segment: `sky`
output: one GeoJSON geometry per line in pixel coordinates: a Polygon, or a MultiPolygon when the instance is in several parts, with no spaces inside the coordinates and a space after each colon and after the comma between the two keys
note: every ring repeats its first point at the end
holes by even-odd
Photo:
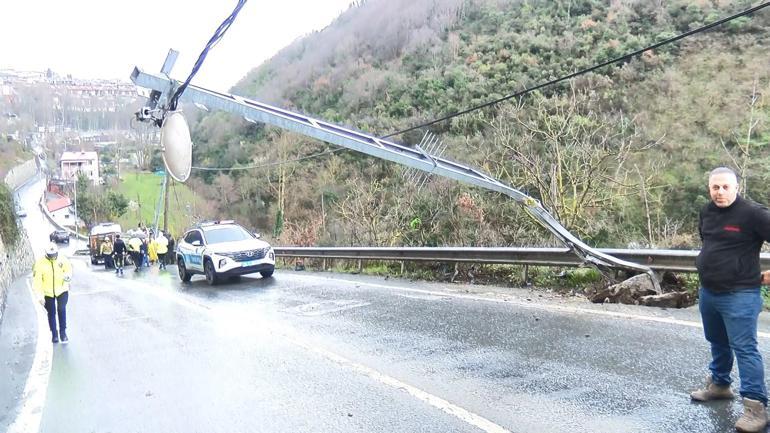
{"type": "MultiPolygon", "coordinates": [[[[170,47],[180,52],[171,77],[182,80],[186,78],[201,51],[216,29],[238,4],[235,0],[21,0],[1,0],[0,8],[0,69],[43,71],[49,68],[62,75],[70,74],[77,78],[121,79],[127,81],[134,65],[150,72],[159,72],[170,47]]],[[[352,0],[248,0],[224,37],[210,52],[192,83],[215,90],[226,91],[251,70],[299,37],[327,26],[350,4],[352,0]]]]}

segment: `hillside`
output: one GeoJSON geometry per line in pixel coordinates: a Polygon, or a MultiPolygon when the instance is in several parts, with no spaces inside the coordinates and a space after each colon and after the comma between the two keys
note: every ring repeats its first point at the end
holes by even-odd
{"type": "MultiPolygon", "coordinates": [[[[635,59],[539,92],[431,127],[446,145],[446,156],[476,166],[541,200],[566,226],[597,246],[621,246],[629,243],[689,247],[694,245],[698,207],[706,202],[705,172],[717,165],[730,165],[745,176],[746,196],[767,203],[769,187],[764,166],[769,157],[768,105],[763,97],[770,89],[770,58],[766,53],[770,13],[764,11],[635,59]]],[[[352,7],[325,29],[294,42],[239,82],[232,92],[381,135],[472,106],[609,59],[749,7],[750,1],[614,1],[369,0],[352,7]]],[[[245,171],[195,173],[201,189],[223,212],[275,233],[284,243],[394,245],[490,245],[547,244],[553,241],[506,198],[445,180],[410,181],[397,166],[345,151],[297,163],[245,171]]],[[[201,117],[194,125],[195,165],[225,167],[294,159],[329,148],[323,144],[220,114],[201,117]]],[[[425,129],[395,138],[411,145],[420,141],[425,129]]]]}

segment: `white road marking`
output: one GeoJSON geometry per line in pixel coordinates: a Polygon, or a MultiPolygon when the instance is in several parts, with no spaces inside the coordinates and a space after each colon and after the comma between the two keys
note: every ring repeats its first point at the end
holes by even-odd
{"type": "MultiPolygon", "coordinates": [[[[641,315],[568,306],[537,303],[510,298],[501,299],[431,290],[410,288],[376,283],[369,283],[330,277],[321,277],[330,280],[360,286],[365,286],[437,296],[450,297],[461,299],[485,302],[491,302],[518,306],[526,308],[577,314],[593,315],[624,319],[662,323],[698,328],[702,329],[702,323],[698,322],[671,318],[641,315]]],[[[757,336],[770,339],[770,332],[759,331],[757,336]]],[[[316,279],[319,277],[304,277],[299,278],[312,278],[316,279]]]]}
{"type": "Polygon", "coordinates": [[[370,303],[361,301],[349,300],[331,300],[304,304],[284,310],[290,313],[305,316],[318,316],[366,306],[370,305],[370,303]]]}
{"type": "Polygon", "coordinates": [[[507,429],[483,417],[432,394],[361,364],[352,361],[338,354],[314,345],[301,341],[289,336],[283,335],[284,340],[306,350],[317,354],[327,359],[367,377],[390,387],[402,390],[414,397],[485,432],[492,433],[511,433],[507,429]]]}
{"type": "MultiPolygon", "coordinates": [[[[256,327],[249,327],[280,336],[282,341],[288,342],[305,350],[312,352],[340,365],[390,387],[404,391],[416,398],[481,430],[488,433],[510,433],[510,431],[478,415],[439,397],[361,364],[352,361],[342,356],[313,344],[306,342],[296,335],[290,335],[285,328],[278,328],[266,323],[256,327]]],[[[151,294],[203,313],[215,318],[219,316],[210,307],[194,302],[181,296],[167,291],[149,290],[142,284],[140,290],[145,293],[151,294]]],[[[253,315],[247,316],[253,319],[253,315]]]]}
{"type": "Polygon", "coordinates": [[[28,278],[26,284],[36,312],[38,333],[34,358],[21,398],[22,402],[17,416],[6,433],[23,433],[38,432],[39,430],[46,398],[52,365],[52,354],[53,350],[48,331],[47,316],[37,302],[36,297],[28,278]]]}
{"type": "Polygon", "coordinates": [[[416,295],[408,294],[396,293],[393,295],[405,298],[422,300],[429,301],[442,301],[449,300],[449,297],[445,296],[422,295],[416,295]]]}

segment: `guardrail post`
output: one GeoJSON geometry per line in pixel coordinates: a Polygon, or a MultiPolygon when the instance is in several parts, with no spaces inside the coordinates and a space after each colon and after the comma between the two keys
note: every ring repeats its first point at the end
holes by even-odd
{"type": "Polygon", "coordinates": [[[325,258],[323,258],[322,263],[322,270],[325,271],[327,270],[327,259],[325,258]]]}
{"type": "Polygon", "coordinates": [[[405,271],[405,261],[402,260],[400,263],[401,263],[400,272],[401,276],[402,274],[402,277],[405,271]]]}
{"type": "Polygon", "coordinates": [[[357,264],[358,272],[361,273],[362,271],[362,261],[360,258],[357,262],[357,264]]]}
{"type": "Polygon", "coordinates": [[[523,276],[523,286],[525,286],[528,284],[529,276],[529,265],[525,264],[523,267],[522,278],[523,276]]]}

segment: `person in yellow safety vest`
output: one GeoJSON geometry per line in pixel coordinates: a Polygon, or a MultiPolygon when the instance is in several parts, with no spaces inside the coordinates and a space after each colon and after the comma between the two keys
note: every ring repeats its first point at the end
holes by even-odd
{"type": "Polygon", "coordinates": [[[109,238],[105,238],[102,242],[101,244],[100,253],[102,255],[111,255],[113,251],[112,243],[109,238]]]}
{"type": "Polygon", "coordinates": [[[156,250],[158,258],[159,264],[159,269],[166,269],[166,255],[168,252],[168,240],[161,230],[158,237],[153,241],[156,246],[156,250]]]}
{"type": "Polygon", "coordinates": [[[112,257],[113,251],[113,247],[112,243],[109,238],[105,238],[102,242],[100,248],[100,254],[104,261],[105,265],[105,269],[110,269],[114,268],[114,265],[112,257]]]}
{"type": "Polygon", "coordinates": [[[131,252],[138,252],[140,251],[141,243],[142,243],[140,238],[136,236],[133,236],[129,239],[128,244],[128,250],[131,252]]]}
{"type": "Polygon", "coordinates": [[[142,241],[136,236],[132,236],[128,242],[128,250],[134,263],[136,270],[139,270],[142,265],[142,259],[140,249],[141,249],[142,241]]]}
{"type": "Polygon", "coordinates": [[[53,343],[68,343],[68,338],[66,331],[66,308],[68,300],[69,287],[72,274],[72,267],[69,261],[63,256],[59,256],[57,246],[51,242],[45,250],[45,256],[37,260],[33,267],[33,289],[41,297],[40,301],[46,310],[53,343]],[[57,315],[58,313],[58,333],[56,324],[57,315]]]}
{"type": "Polygon", "coordinates": [[[147,252],[149,260],[151,266],[155,264],[154,263],[158,261],[157,246],[155,239],[151,238],[148,244],[148,252],[147,252]]]}

